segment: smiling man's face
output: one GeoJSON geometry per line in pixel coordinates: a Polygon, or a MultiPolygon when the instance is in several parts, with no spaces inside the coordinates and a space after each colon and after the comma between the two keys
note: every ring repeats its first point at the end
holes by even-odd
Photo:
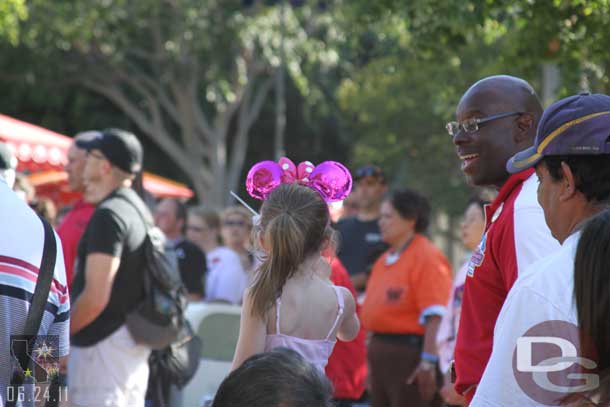
{"type": "MultiPolygon", "coordinates": [[[[497,119],[481,124],[478,130],[471,132],[459,131],[453,139],[458,156],[462,161],[461,168],[471,184],[478,186],[493,186],[500,188],[509,177],[508,173],[505,167],[507,161],[515,152],[515,142],[513,137],[519,115],[515,115],[497,119]]],[[[496,114],[510,112],[511,108],[500,104],[501,96],[489,89],[485,91],[472,90],[466,93],[458,105],[456,112],[456,120],[460,123],[473,118],[484,118],[496,114]]]]}

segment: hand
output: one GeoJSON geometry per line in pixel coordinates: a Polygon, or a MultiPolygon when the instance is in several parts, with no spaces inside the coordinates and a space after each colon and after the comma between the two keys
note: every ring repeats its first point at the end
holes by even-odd
{"type": "Polygon", "coordinates": [[[467,403],[465,398],[457,393],[454,388],[454,385],[450,382],[449,377],[450,373],[444,377],[444,382],[443,386],[440,391],[440,394],[446,404],[452,405],[467,406],[467,403]]]}
{"type": "Polygon", "coordinates": [[[422,400],[429,401],[433,399],[437,390],[436,369],[434,365],[429,364],[429,362],[422,361],[407,380],[406,384],[411,384],[416,383],[418,388],[419,393],[422,400]]]}

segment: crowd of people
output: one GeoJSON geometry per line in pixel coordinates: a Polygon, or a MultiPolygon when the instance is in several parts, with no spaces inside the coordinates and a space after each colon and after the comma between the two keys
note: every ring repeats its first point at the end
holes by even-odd
{"type": "MultiPolygon", "coordinates": [[[[163,406],[151,395],[160,384],[149,373],[150,346],[134,341],[129,316],[145,298],[144,247],[149,229],[155,224],[165,235],[165,252],[180,275],[190,301],[222,302],[241,306],[240,331],[230,373],[220,387],[210,406],[371,406],[376,407],[606,405],[610,402],[610,347],[608,256],[610,241],[610,96],[584,93],[562,99],[543,109],[530,83],[512,76],[492,76],[474,83],[457,103],[456,120],[446,126],[470,185],[495,189],[492,199],[481,197],[477,188],[464,210],[460,236],[467,255],[455,270],[428,234],[434,204],[419,192],[405,187],[391,188],[384,170],[374,164],[359,168],[351,175],[340,163],[326,162],[318,168],[307,162],[296,165],[284,158],[260,178],[251,169],[246,183],[250,195],[263,200],[259,217],[240,205],[217,210],[168,198],[152,203],[137,184],[143,161],[142,145],[133,134],[116,129],[79,133],[70,148],[66,170],[71,189],[83,195],[57,223],[57,253],[53,283],[38,335],[57,335],[61,374],[66,374],[71,406],[163,406]]],[[[23,329],[33,295],[44,241],[39,223],[24,198],[27,192],[14,193],[16,162],[7,149],[0,146],[1,223],[15,235],[4,234],[0,255],[1,343],[11,350],[10,339],[23,329]]],[[[13,379],[11,353],[1,353],[0,389],[8,388],[13,379]]],[[[3,390],[0,403],[10,401],[3,390]]]]}

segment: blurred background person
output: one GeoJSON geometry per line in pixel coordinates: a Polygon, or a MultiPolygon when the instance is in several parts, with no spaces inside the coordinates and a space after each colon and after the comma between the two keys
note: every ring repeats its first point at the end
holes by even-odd
{"type": "Polygon", "coordinates": [[[430,217],[430,207],[427,199],[411,189],[403,189],[394,192],[382,202],[379,224],[383,240],[391,246],[374,264],[362,309],[362,320],[366,329],[371,333],[368,349],[368,357],[373,407],[438,406],[440,401],[437,395],[437,371],[438,355],[436,347],[436,335],[451,291],[451,268],[445,256],[423,234],[427,229],[430,217]]]}
{"type": "MultiPolygon", "coordinates": [[[[350,407],[361,399],[365,393],[367,372],[366,351],[366,334],[362,323],[359,332],[354,340],[347,342],[338,339],[325,369],[326,373],[333,385],[335,407],[350,407]]],[[[352,285],[347,271],[336,256],[337,231],[330,238],[331,243],[323,255],[331,265],[330,281],[335,285],[346,287],[356,299],[356,292],[352,285]]],[[[356,301],[356,313],[360,317],[360,306],[356,301]]]]}
{"type": "Polygon", "coordinates": [[[162,230],[166,237],[166,249],[175,261],[183,282],[188,292],[188,297],[190,301],[201,301],[204,297],[204,282],[207,269],[207,263],[205,254],[199,246],[185,238],[184,234],[187,218],[187,208],[183,203],[174,198],[165,198],[159,202],[154,212],[154,220],[156,225],[162,230]]]}
{"type": "Polygon", "coordinates": [[[200,247],[206,254],[208,272],[205,281],[205,300],[227,302],[233,304],[241,304],[243,292],[248,284],[248,277],[242,265],[239,255],[234,251],[220,244],[220,216],[216,210],[200,206],[189,208],[186,227],[186,237],[200,247]]]}
{"type": "Polygon", "coordinates": [[[356,189],[356,200],[350,202],[356,202],[359,210],[355,216],[348,216],[339,221],[336,228],[340,235],[340,239],[338,254],[339,258],[349,273],[353,285],[357,292],[362,293],[365,288],[371,266],[377,258],[387,247],[383,242],[380,234],[378,222],[380,215],[380,208],[383,197],[387,190],[385,176],[380,167],[370,165],[357,169],[354,178],[356,189]]]}
{"type": "Polygon", "coordinates": [[[480,242],[485,226],[484,207],[488,202],[476,197],[470,200],[466,208],[461,226],[461,240],[467,252],[463,264],[455,275],[452,289],[447,306],[447,311],[442,318],[437,337],[437,345],[439,353],[439,367],[443,376],[441,395],[444,401],[451,406],[455,405],[466,406],[466,399],[456,393],[451,382],[450,363],[453,359],[456,338],[459,322],[462,298],[469,260],[474,250],[480,242]]]}
{"type": "MultiPolygon", "coordinates": [[[[77,254],[77,248],[82,235],[95,209],[94,205],[84,201],[81,197],[63,217],[56,231],[60,237],[64,254],[65,263],[68,285],[71,288],[74,264],[77,254]]],[[[68,184],[71,190],[83,194],[85,187],[83,175],[87,157],[87,151],[82,147],[82,143],[90,141],[98,135],[99,131],[88,131],[76,134],[67,154],[67,162],[64,168],[68,177],[68,184]]]]}
{"type": "Polygon", "coordinates": [[[26,175],[21,173],[17,173],[15,177],[15,183],[14,181],[13,189],[18,196],[31,206],[31,205],[35,203],[36,197],[36,193],[35,189],[31,184],[28,179],[26,175]]]}
{"type": "Polygon", "coordinates": [[[12,152],[8,147],[6,143],[0,142],[0,175],[6,182],[9,187],[9,189],[13,189],[15,182],[16,174],[16,170],[18,163],[17,159],[12,152]]]}
{"type": "Polygon", "coordinates": [[[31,206],[38,215],[44,218],[48,222],[55,228],[56,227],[57,213],[57,209],[54,203],[51,199],[47,198],[38,198],[31,206]]]}
{"type": "Polygon", "coordinates": [[[234,251],[238,254],[243,268],[250,277],[257,264],[254,254],[251,250],[250,239],[252,228],[252,214],[245,208],[241,206],[230,206],[222,211],[221,216],[221,235],[223,244],[234,251]]]}

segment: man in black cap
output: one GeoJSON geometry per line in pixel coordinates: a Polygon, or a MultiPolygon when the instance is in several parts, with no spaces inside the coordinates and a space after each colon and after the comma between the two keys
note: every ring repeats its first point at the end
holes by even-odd
{"type": "Polygon", "coordinates": [[[84,198],[97,207],[88,224],[78,247],[73,286],[73,304],[70,327],[72,351],[68,367],[68,374],[71,402],[74,406],[110,405],[115,406],[143,406],[149,372],[148,364],[149,348],[135,343],[125,325],[126,314],[133,310],[144,298],[143,283],[144,245],[146,233],[145,221],[152,225],[152,217],[145,204],[131,187],[136,174],[141,171],[143,156],[141,144],[132,133],[116,129],[102,130],[94,139],[87,141],[77,141],[77,145],[87,151],[87,159],[84,170],[85,187],[84,198]]]}
{"type": "Polygon", "coordinates": [[[584,358],[579,351],[578,317],[574,302],[574,258],[582,226],[589,219],[610,205],[610,97],[602,94],[580,94],[563,99],[548,107],[541,118],[534,145],[514,155],[508,162],[506,168],[511,173],[519,173],[535,167],[539,181],[537,193],[539,202],[543,209],[545,220],[552,234],[562,245],[559,250],[530,265],[519,278],[508,295],[495,325],[492,353],[474,398],[470,406],[515,406],[568,405],[563,401],[569,396],[596,389],[595,362],[584,358]]]}
{"type": "Polygon", "coordinates": [[[337,223],[336,228],[340,235],[338,257],[347,270],[356,291],[364,292],[371,266],[387,247],[382,241],[378,223],[380,216],[380,208],[383,197],[387,189],[385,176],[380,167],[372,165],[368,165],[355,170],[355,192],[357,196],[358,212],[356,216],[345,218],[337,223]]]}

